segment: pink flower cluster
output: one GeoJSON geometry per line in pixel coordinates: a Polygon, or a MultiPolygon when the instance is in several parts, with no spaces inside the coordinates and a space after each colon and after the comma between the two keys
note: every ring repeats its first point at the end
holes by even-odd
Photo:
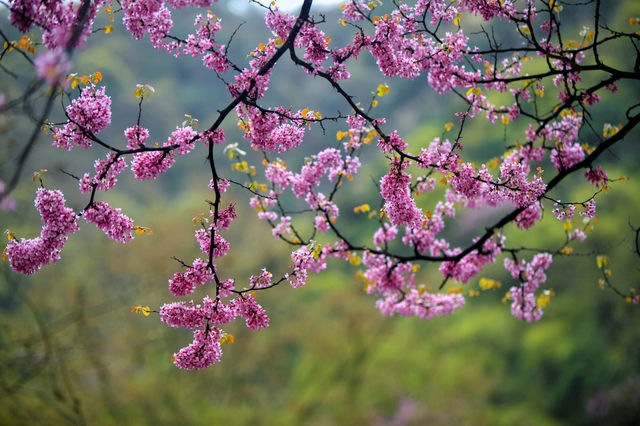
{"type": "MultiPolygon", "coordinates": [[[[498,235],[487,240],[483,245],[481,251],[474,250],[457,261],[447,261],[442,263],[439,269],[444,277],[450,277],[456,281],[464,284],[470,279],[476,276],[482,270],[484,266],[495,262],[497,256],[501,253],[505,238],[504,236],[498,235]]],[[[446,251],[446,255],[457,255],[462,251],[458,248],[446,251]]]]}
{"type": "Polygon", "coordinates": [[[231,303],[232,308],[235,308],[235,313],[245,319],[246,325],[249,329],[257,330],[268,327],[269,323],[269,319],[261,305],[257,303],[254,297],[250,295],[242,295],[235,298],[231,303]]]}
{"type": "Polygon", "coordinates": [[[595,168],[591,168],[586,171],[584,175],[587,180],[598,188],[606,187],[608,178],[608,174],[604,172],[600,165],[595,168]]]}
{"type": "Polygon", "coordinates": [[[191,344],[183,348],[173,356],[174,364],[180,368],[189,370],[202,369],[220,361],[222,354],[220,343],[222,335],[221,331],[217,326],[229,323],[239,316],[245,319],[247,327],[256,330],[269,326],[269,319],[261,305],[257,303],[253,296],[244,294],[237,297],[226,306],[218,297],[214,300],[207,296],[203,300],[203,305],[194,305],[193,301],[187,302],[176,302],[162,306],[160,310],[160,317],[162,321],[171,327],[177,327],[189,329],[194,329],[194,339],[191,344]]]}
{"type": "MultiPolygon", "coordinates": [[[[162,173],[164,173],[176,162],[171,150],[157,150],[155,151],[148,151],[134,154],[131,163],[131,169],[136,179],[141,180],[146,180],[155,179],[162,173]]],[[[165,143],[165,147],[170,146],[169,144],[165,143]]]]}
{"type": "Polygon", "coordinates": [[[379,249],[384,246],[385,246],[394,239],[397,234],[397,227],[394,225],[389,225],[388,223],[384,223],[384,227],[380,227],[374,234],[373,239],[375,246],[379,249]]]}
{"type": "MultiPolygon", "coordinates": [[[[213,13],[208,12],[205,17],[198,15],[195,20],[194,26],[199,27],[195,34],[189,34],[185,44],[178,45],[176,52],[176,56],[183,55],[188,55],[194,57],[202,57],[203,64],[208,68],[214,70],[219,73],[223,73],[228,70],[229,62],[224,51],[224,45],[218,44],[215,39],[216,33],[221,29],[221,21],[213,13]]],[[[203,1],[210,3],[210,1],[205,0],[203,1]]]]}
{"type": "Polygon", "coordinates": [[[124,132],[125,137],[127,140],[127,149],[134,150],[144,148],[145,143],[149,136],[149,133],[148,129],[136,125],[126,129],[124,132]]]}
{"type": "Polygon", "coordinates": [[[381,190],[381,194],[385,201],[384,209],[391,223],[397,226],[404,225],[415,227],[419,227],[422,220],[422,212],[416,205],[415,201],[411,195],[410,186],[411,180],[411,176],[402,170],[409,164],[397,162],[394,158],[389,173],[382,177],[380,186],[381,190]]]}
{"type": "Polygon", "coordinates": [[[464,297],[459,294],[437,294],[426,292],[422,292],[416,289],[410,289],[401,300],[396,300],[398,297],[388,297],[377,301],[376,305],[384,315],[390,316],[397,314],[404,316],[415,316],[424,320],[428,320],[437,317],[450,315],[456,310],[461,309],[464,305],[464,297]]]}
{"type": "Polygon", "coordinates": [[[207,266],[207,262],[199,258],[198,258],[193,261],[193,266],[189,267],[185,272],[181,272],[175,273],[173,278],[169,282],[169,289],[172,294],[177,297],[192,293],[195,289],[195,288],[213,280],[213,275],[209,270],[207,266]]]}
{"type": "Polygon", "coordinates": [[[10,240],[6,247],[6,251],[11,267],[14,271],[29,275],[39,271],[41,267],[52,262],[56,263],[60,257],[60,253],[68,237],[79,229],[76,220],[76,216],[72,209],[65,206],[65,200],[63,194],[57,190],[47,190],[39,187],[36,194],[35,205],[41,216],[43,226],[39,237],[31,239],[10,240]]]}
{"type": "Polygon", "coordinates": [[[83,89],[79,98],[75,99],[66,109],[66,113],[69,119],[63,128],[55,129],[53,146],[71,151],[75,145],[88,149],[91,145],[91,137],[97,134],[108,126],[111,122],[111,98],[105,94],[105,87],[97,88],[92,84],[83,89]]]}
{"type": "Polygon", "coordinates": [[[369,268],[364,274],[367,294],[377,294],[380,298],[375,304],[384,315],[391,316],[397,314],[404,316],[415,316],[425,320],[441,316],[449,315],[464,305],[464,297],[459,294],[438,294],[430,293],[415,285],[415,276],[413,266],[409,263],[396,263],[384,255],[376,255],[365,252],[362,262],[369,268]]]}
{"type": "MultiPolygon", "coordinates": [[[[220,340],[224,335],[218,327],[233,321],[238,317],[244,318],[247,327],[256,330],[269,326],[269,319],[264,309],[257,302],[251,290],[270,287],[272,274],[264,268],[259,276],[250,276],[251,288],[240,291],[234,289],[234,282],[231,278],[220,282],[217,273],[217,267],[198,257],[184,272],[175,273],[173,278],[169,281],[169,289],[174,296],[178,297],[193,293],[196,287],[212,282],[216,282],[216,299],[205,296],[202,305],[194,305],[193,301],[189,302],[176,302],[164,305],[160,310],[161,320],[171,327],[194,329],[194,339],[191,344],[183,348],[173,356],[174,364],[180,368],[189,370],[205,368],[219,361],[222,355],[220,340]],[[234,293],[239,295],[226,305],[222,299],[234,293]]],[[[227,230],[237,215],[234,204],[229,204],[227,208],[211,214],[212,221],[210,225],[196,231],[195,236],[203,253],[213,259],[224,256],[230,246],[218,232],[227,230]],[[212,232],[214,236],[214,243],[212,248],[211,239],[212,232]]]]}
{"type": "Polygon", "coordinates": [[[154,0],[124,0],[122,3],[122,9],[124,13],[123,22],[127,29],[135,39],[139,40],[144,37],[145,32],[149,32],[154,47],[162,49],[164,36],[166,36],[173,25],[171,18],[171,14],[162,1],[154,0]]]}
{"type": "Polygon", "coordinates": [[[340,153],[337,149],[329,148],[320,152],[302,167],[300,173],[291,177],[292,189],[297,198],[304,198],[314,187],[319,185],[322,178],[328,171],[330,175],[336,176],[343,169],[343,161],[340,153]]]}
{"type": "Polygon", "coordinates": [[[175,131],[172,132],[167,142],[167,146],[177,146],[177,154],[180,156],[188,153],[195,148],[195,141],[198,134],[190,126],[186,126],[181,128],[177,127],[175,131]]]}
{"type": "Polygon", "coordinates": [[[245,132],[244,137],[251,140],[252,147],[255,149],[263,149],[269,152],[277,151],[282,153],[298,147],[302,142],[305,132],[304,123],[293,118],[313,119],[313,115],[309,113],[304,118],[300,113],[296,114],[291,113],[281,108],[271,111],[262,111],[257,108],[250,106],[238,106],[237,111],[241,121],[246,123],[244,126],[245,132]],[[293,120],[289,123],[283,124],[285,120],[284,116],[291,117],[293,120]]]}
{"type": "Polygon", "coordinates": [[[48,50],[38,55],[34,62],[35,67],[39,77],[45,80],[48,84],[53,85],[57,84],[62,80],[64,76],[70,72],[71,68],[68,56],[63,48],[56,48],[58,49],[48,50]]]}
{"type": "Polygon", "coordinates": [[[293,288],[298,288],[305,285],[309,270],[316,272],[326,269],[326,262],[325,258],[322,254],[316,255],[306,246],[304,246],[293,252],[291,256],[292,263],[291,268],[293,271],[286,276],[293,288]]]}
{"type": "Polygon", "coordinates": [[[193,333],[193,342],[188,346],[183,348],[173,356],[174,364],[178,367],[187,370],[193,370],[206,368],[220,361],[222,354],[220,343],[220,330],[214,327],[211,327],[204,330],[195,329],[193,333]]]}
{"type": "Polygon", "coordinates": [[[82,213],[83,218],[89,223],[93,223],[109,237],[123,244],[133,240],[133,221],[127,216],[123,214],[119,208],[112,208],[107,202],[95,202],[82,213]]]}
{"type": "Polygon", "coordinates": [[[543,313],[542,307],[537,304],[535,294],[538,287],[546,282],[546,276],[544,271],[549,268],[552,262],[552,256],[547,253],[542,253],[534,256],[531,262],[527,263],[523,260],[518,263],[510,258],[505,258],[504,263],[505,268],[513,277],[522,283],[518,286],[514,286],[509,290],[508,297],[512,300],[511,311],[516,318],[530,322],[539,320],[543,313]]]}
{"type": "Polygon", "coordinates": [[[116,153],[109,153],[106,159],[102,160],[96,160],[94,163],[94,167],[96,174],[92,177],[89,173],[85,173],[79,183],[80,192],[85,193],[91,191],[94,185],[100,190],[107,191],[115,186],[117,182],[117,175],[121,173],[126,167],[126,162],[124,157],[116,157],[116,153]]]}
{"type": "MultiPolygon", "coordinates": [[[[59,0],[52,0],[44,2],[33,0],[13,0],[9,5],[10,12],[9,17],[11,24],[15,26],[22,32],[28,32],[35,25],[42,29],[43,42],[49,49],[66,48],[71,36],[74,32],[81,4],[59,0]]],[[[87,38],[92,32],[93,21],[98,9],[105,4],[106,0],[98,0],[91,3],[88,12],[87,20],[79,35],[73,47],[80,47],[84,45],[87,38]]]]}
{"type": "Polygon", "coordinates": [[[405,142],[398,136],[397,131],[394,130],[390,135],[385,138],[379,138],[378,145],[382,153],[394,153],[394,151],[403,151],[407,148],[408,144],[405,142]]]}

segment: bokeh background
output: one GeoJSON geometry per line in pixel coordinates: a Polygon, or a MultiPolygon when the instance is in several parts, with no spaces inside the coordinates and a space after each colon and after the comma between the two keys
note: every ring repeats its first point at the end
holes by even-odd
{"type": "MultiPolygon", "coordinates": [[[[598,222],[585,243],[575,247],[576,255],[555,259],[546,286],[556,292],[539,323],[529,324],[514,319],[502,299],[512,282],[499,263],[465,285],[464,291],[477,290],[480,276],[502,281],[502,287],[467,299],[467,306],[450,317],[429,320],[383,317],[354,275],[360,268],[331,260],[328,271],[311,276],[306,286],[295,290],[284,284],[258,296],[271,318],[270,327],[255,333],[238,321],[224,329],[235,336],[235,343],[224,346],[223,362],[204,371],[186,372],[172,366],[170,355],[192,340],[188,331],[168,329],[153,315],[146,317],[130,312],[131,305],[158,307],[173,300],[166,282],[179,268],[172,255],[188,261],[198,255],[191,218],[207,210],[206,199],[211,197],[205,151],[202,146],[153,183],[139,183],[125,173],[116,189],[100,196],[144,226],[153,227],[153,236],[141,235],[124,247],[87,224],[66,244],[61,261],[30,277],[17,276],[4,261],[0,267],[0,424],[436,424],[518,425],[607,424],[638,424],[640,420],[640,308],[598,286],[599,271],[594,256],[578,256],[582,253],[606,253],[611,257],[612,282],[624,292],[640,287],[640,258],[634,254],[631,226],[640,227],[640,181],[637,132],[601,159],[609,176],[628,175],[631,180],[612,184],[610,192],[598,196],[598,222]]],[[[81,75],[101,71],[113,102],[113,123],[101,136],[124,147],[123,130],[136,122],[137,102],[132,93],[137,83],[151,84],[157,92],[144,104],[142,124],[150,129],[152,140],[162,141],[188,113],[207,127],[230,97],[223,84],[194,58],[174,58],[130,39],[116,16],[113,34],[99,34],[74,59],[74,70],[81,75]]],[[[437,136],[454,137],[457,127],[447,135],[442,124],[455,121],[453,114],[465,107],[454,97],[440,97],[424,81],[399,81],[382,78],[369,55],[363,54],[345,88],[366,104],[379,84],[388,83],[391,89],[374,113],[388,118],[388,128],[397,128],[415,150],[437,136]]],[[[1,225],[25,237],[38,234],[40,221],[32,205],[36,185],[31,182],[31,171],[45,168],[46,187],[63,189],[70,205],[79,210],[86,202],[60,168],[77,175],[88,171],[93,160],[104,155],[101,150],[57,152],[43,134],[14,195],[18,203],[17,212],[0,212],[1,225]]],[[[275,241],[247,203],[247,194],[233,189],[223,201],[235,203],[240,216],[225,236],[233,248],[218,266],[223,275],[242,282],[265,266],[277,276],[287,271],[290,248],[275,241]]],[[[349,112],[324,83],[280,60],[264,104],[321,110],[325,116],[349,112]]],[[[338,195],[343,207],[339,223],[355,239],[367,243],[377,223],[351,211],[363,202],[380,203],[375,185],[387,162],[370,146],[362,153],[363,170],[338,195]]],[[[226,2],[212,5],[223,19],[222,40],[244,21],[231,44],[230,53],[238,63],[245,63],[246,55],[269,36],[258,9],[226,2]]],[[[523,125],[515,123],[507,130],[476,118],[466,130],[464,158],[487,162],[522,136],[523,125]]],[[[31,122],[18,116],[0,116],[0,177],[9,176],[31,122]]],[[[545,220],[532,232],[519,233],[510,226],[505,232],[512,245],[558,248],[566,237],[546,205],[545,220]]],[[[285,158],[293,170],[301,165],[305,156],[336,144],[335,133],[347,126],[340,121],[309,132],[301,152],[285,158]]],[[[461,245],[502,212],[483,210],[466,213],[447,229],[447,237],[461,245]]],[[[625,86],[616,97],[605,98],[594,114],[595,127],[621,122],[621,105],[639,97],[638,86],[625,86]]],[[[17,96],[34,75],[15,54],[2,62],[20,75],[1,74],[0,92],[17,96]]],[[[628,17],[640,16],[640,7],[636,1],[607,2],[606,22],[629,31],[628,17]]],[[[564,27],[577,38],[582,26],[591,24],[588,10],[567,7],[562,16],[564,27]]],[[[584,200],[594,192],[578,177],[555,194],[564,199],[584,200]]],[[[327,15],[326,31],[338,46],[348,41],[338,30],[336,6],[317,10],[327,15]]],[[[441,279],[435,265],[423,265],[418,280],[436,287],[441,279]]],[[[187,34],[197,11],[174,15],[177,34],[187,34]]],[[[608,61],[625,67],[625,46],[603,53],[608,61]]],[[[223,176],[244,180],[222,154],[218,163],[223,176]]],[[[224,124],[229,140],[247,147],[231,118],[224,124]]],[[[437,193],[420,197],[420,206],[430,209],[438,198],[437,193]]],[[[4,9],[0,16],[3,31],[12,34],[4,9]]],[[[259,166],[259,158],[249,151],[248,162],[259,166]]],[[[509,38],[509,31],[497,25],[497,34],[509,38]]],[[[198,301],[207,291],[201,287],[193,296],[198,301]]],[[[97,27],[109,23],[101,14],[97,27]]],[[[44,103],[45,92],[32,103],[44,103]]]]}

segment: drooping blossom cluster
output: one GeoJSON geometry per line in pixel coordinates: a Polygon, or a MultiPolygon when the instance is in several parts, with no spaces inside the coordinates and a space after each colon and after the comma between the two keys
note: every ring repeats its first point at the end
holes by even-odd
{"type": "Polygon", "coordinates": [[[6,252],[11,267],[14,271],[29,275],[39,271],[41,267],[52,262],[56,263],[60,258],[60,253],[68,237],[79,229],[74,211],[66,206],[63,194],[57,190],[47,190],[39,187],[36,194],[35,205],[40,214],[43,224],[40,236],[32,239],[11,239],[7,245],[6,252]]]}
{"type": "Polygon", "coordinates": [[[517,262],[510,258],[505,258],[504,263],[505,268],[515,279],[520,281],[519,286],[512,286],[508,293],[508,297],[512,300],[511,311],[516,318],[524,320],[528,322],[537,321],[541,318],[543,312],[541,304],[537,302],[535,295],[537,289],[546,282],[546,278],[545,270],[549,268],[552,262],[552,256],[547,253],[542,253],[534,256],[530,263],[523,261],[517,262]]]}
{"type": "Polygon", "coordinates": [[[410,190],[411,176],[402,170],[409,164],[407,163],[400,163],[394,160],[391,166],[389,173],[382,178],[380,184],[382,196],[386,202],[384,207],[385,211],[388,216],[391,223],[398,226],[405,225],[414,227],[418,227],[422,219],[422,213],[411,196],[410,190]]]}
{"type": "Polygon", "coordinates": [[[82,214],[83,218],[89,223],[93,223],[109,237],[123,244],[133,240],[133,231],[134,227],[133,222],[130,218],[122,213],[120,208],[112,208],[108,203],[104,202],[96,201],[89,206],[82,214]]]}
{"type": "MultiPolygon", "coordinates": [[[[249,278],[250,288],[243,290],[236,290],[233,279],[220,280],[216,265],[198,257],[191,265],[184,265],[186,269],[182,272],[177,272],[169,282],[169,290],[174,296],[179,297],[193,293],[197,287],[209,284],[215,286],[216,298],[204,297],[201,305],[195,305],[193,301],[187,302],[175,302],[162,306],[160,310],[160,319],[169,326],[194,330],[194,339],[191,344],[183,348],[173,356],[174,365],[188,370],[205,368],[212,364],[220,361],[222,354],[220,344],[225,335],[218,327],[231,322],[240,317],[244,319],[247,327],[256,331],[269,326],[269,318],[251,290],[268,288],[271,284],[272,274],[264,268],[259,276],[253,276],[249,278]],[[236,293],[236,297],[227,303],[222,300],[236,293]]],[[[211,220],[202,220],[201,225],[210,224],[196,230],[195,236],[203,253],[212,260],[224,256],[229,249],[229,243],[218,233],[228,229],[237,215],[234,205],[230,205],[216,215],[212,210],[211,220]]]]}

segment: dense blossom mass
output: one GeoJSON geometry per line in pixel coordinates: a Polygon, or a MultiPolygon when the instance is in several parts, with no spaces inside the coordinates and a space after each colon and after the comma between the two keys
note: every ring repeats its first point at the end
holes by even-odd
{"type": "MultiPolygon", "coordinates": [[[[640,122],[640,116],[630,104],[621,124],[605,123],[602,137],[594,130],[593,109],[605,95],[614,96],[628,81],[640,79],[637,65],[605,66],[602,57],[610,42],[638,40],[635,30],[612,30],[599,25],[601,2],[589,5],[594,27],[584,27],[579,41],[570,37],[559,1],[509,0],[421,0],[383,3],[347,0],[340,7],[343,45],[337,47],[330,34],[332,26],[311,13],[312,0],[304,0],[297,15],[279,10],[277,1],[261,4],[266,26],[263,40],[246,57],[246,63],[235,63],[227,53],[235,30],[226,28],[212,0],[123,0],[118,6],[102,0],[81,2],[10,0],[9,22],[23,33],[39,27],[42,38],[34,64],[36,74],[53,95],[61,91],[65,118],[61,123],[39,123],[53,135],[52,145],[59,149],[106,149],[77,181],[87,203],[75,213],[58,190],[38,188],[35,203],[44,224],[40,236],[28,240],[10,232],[5,254],[13,270],[28,275],[59,259],[67,237],[77,231],[79,216],[122,244],[131,241],[136,233],[151,232],[99,197],[114,188],[122,172],[142,181],[157,179],[184,156],[203,151],[211,172],[203,181],[210,189],[209,211],[193,218],[195,243],[202,253],[190,263],[180,261],[167,287],[178,299],[206,291],[201,303],[174,300],[155,311],[167,326],[191,330],[194,341],[173,355],[174,365],[185,370],[203,369],[221,360],[222,344],[234,341],[222,328],[239,317],[253,331],[270,326],[267,312],[258,302],[260,292],[286,282],[296,290],[306,284],[310,273],[319,273],[338,260],[358,267],[356,275],[384,315],[414,316],[424,320],[453,314],[465,305],[464,285],[477,282],[481,290],[499,288],[499,281],[480,276],[488,265],[502,263],[512,282],[503,302],[510,301],[513,317],[530,322],[540,320],[553,292],[547,287],[545,271],[551,267],[554,256],[569,255],[576,244],[584,241],[595,220],[597,198],[614,180],[595,160],[640,122]],[[112,101],[99,73],[81,77],[75,74],[69,55],[90,36],[101,37],[92,24],[101,8],[112,18],[120,14],[123,26],[136,41],[147,37],[154,48],[172,56],[196,58],[228,86],[212,124],[202,132],[192,116],[154,144],[139,115],[132,123],[117,123],[122,141],[102,140],[100,133],[112,123],[112,101]],[[375,109],[391,89],[387,82],[376,87],[369,101],[348,92],[342,82],[351,78],[353,63],[365,55],[373,59],[383,81],[415,79],[429,85],[439,95],[454,95],[463,103],[441,135],[418,145],[409,141],[406,129],[393,129],[375,109]],[[235,251],[223,234],[231,231],[240,209],[223,197],[232,183],[250,193],[249,205],[272,230],[273,237],[293,247],[288,265],[279,272],[264,269],[247,278],[228,278],[219,260],[235,251]],[[325,117],[321,111],[269,105],[264,98],[275,75],[275,62],[288,60],[311,78],[320,79],[342,104],[336,116],[325,117]],[[521,248],[510,246],[504,229],[533,230],[549,209],[567,240],[560,248],[521,248]],[[505,137],[506,152],[486,162],[475,162],[463,151],[466,141],[482,142],[482,136],[464,131],[473,119],[485,121],[505,137]],[[372,157],[377,154],[386,167],[375,180],[376,193],[353,196],[354,205],[338,205],[336,194],[356,178],[363,167],[362,155],[372,157]],[[455,244],[446,232],[461,223],[460,212],[479,208],[493,213],[494,222],[479,224],[464,244],[455,244]],[[584,200],[558,199],[557,186],[575,172],[594,191],[584,200]],[[371,237],[354,235],[341,219],[351,211],[377,223],[371,237]],[[191,34],[174,34],[173,14],[199,8],[191,34]],[[300,159],[306,135],[320,127],[327,142],[319,151],[300,159]],[[234,118],[245,142],[229,143],[221,124],[234,118]],[[484,28],[497,26],[509,37],[498,43],[484,28]],[[265,174],[259,174],[247,151],[259,151],[265,174]],[[337,142],[323,131],[327,122],[338,122],[337,142]],[[220,161],[231,160],[233,173],[224,176],[220,161]],[[426,284],[425,268],[441,276],[426,284]]],[[[134,91],[140,110],[155,89],[140,83],[134,91]]],[[[15,208],[15,201],[5,195],[5,182],[0,179],[1,209],[15,208]]],[[[16,49],[37,52],[26,38],[16,49]]],[[[7,100],[0,96],[0,113],[7,100]]],[[[114,31],[111,23],[103,32],[114,31]]]]}

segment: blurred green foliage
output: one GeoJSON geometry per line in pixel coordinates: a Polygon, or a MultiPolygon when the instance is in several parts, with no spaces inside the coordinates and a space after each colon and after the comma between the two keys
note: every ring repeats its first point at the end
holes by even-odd
{"type": "MultiPolygon", "coordinates": [[[[598,225],[572,257],[556,257],[547,283],[556,293],[539,324],[525,324],[513,318],[502,299],[512,282],[500,264],[489,268],[480,276],[500,280],[503,287],[467,299],[467,306],[451,317],[429,321],[382,317],[354,275],[359,268],[332,261],[327,272],[312,276],[305,287],[295,290],[285,284],[257,296],[271,317],[270,327],[257,333],[246,329],[240,321],[224,330],[235,335],[235,343],[224,345],[223,362],[202,372],[187,372],[176,369],[169,360],[172,353],[192,341],[188,331],[168,329],[154,315],[146,317],[130,312],[131,305],[159,306],[172,300],[167,281],[179,267],[172,255],[188,261],[198,254],[190,218],[207,210],[208,180],[203,151],[197,151],[152,185],[123,177],[120,190],[103,198],[121,208],[139,224],[153,227],[153,236],[141,235],[124,247],[87,225],[66,244],[61,261],[30,278],[16,275],[3,263],[0,269],[0,424],[375,424],[494,425],[627,424],[640,423],[640,308],[597,286],[598,271],[594,257],[578,253],[608,253],[611,257],[612,281],[625,291],[638,286],[640,260],[633,252],[629,224],[640,227],[640,174],[633,168],[630,181],[614,183],[609,193],[599,196],[598,225]]],[[[113,124],[104,137],[117,141],[138,111],[132,90],[137,82],[154,85],[158,97],[145,104],[142,121],[159,141],[189,113],[207,124],[214,115],[216,106],[228,100],[226,89],[194,61],[177,61],[129,38],[118,26],[115,33],[90,46],[75,61],[79,73],[103,72],[114,104],[113,124]]],[[[237,203],[239,219],[225,236],[232,244],[230,255],[220,260],[219,271],[242,282],[264,265],[277,276],[287,271],[288,248],[272,240],[270,232],[247,205],[245,193],[233,192],[224,201],[237,203]]],[[[378,113],[389,117],[391,126],[414,129],[407,139],[413,150],[443,133],[443,125],[460,105],[446,105],[420,82],[399,82],[381,102],[378,113]]],[[[312,108],[328,115],[337,109],[321,83],[284,64],[279,64],[268,98],[272,102],[312,108]],[[294,105],[303,98],[291,98],[292,87],[304,87],[309,105],[294,105]]],[[[378,176],[385,162],[372,149],[363,153],[364,170],[339,199],[344,204],[339,224],[357,239],[371,234],[378,222],[350,211],[377,193],[369,175],[378,176]]],[[[74,153],[73,163],[67,153],[52,153],[43,137],[40,150],[30,161],[31,168],[49,167],[46,186],[62,188],[76,210],[85,201],[74,194],[74,182],[56,171],[60,168],[82,174],[81,164],[93,158],[91,153],[74,153]]],[[[479,119],[471,123],[464,157],[490,159],[513,142],[479,119]]],[[[535,232],[518,232],[512,227],[506,229],[507,244],[554,248],[563,243],[562,225],[548,211],[535,232]]],[[[16,193],[21,213],[1,213],[0,220],[22,237],[37,234],[39,221],[31,205],[35,188],[26,177],[16,193]]],[[[353,71],[358,76],[348,89],[366,96],[381,82],[378,75],[366,71],[372,60],[364,56],[353,71]]],[[[639,149],[632,141],[620,149],[629,154],[619,159],[614,151],[605,158],[609,175],[630,174],[628,165],[636,163],[639,149]]],[[[447,230],[450,239],[465,241],[496,212],[467,212],[463,228],[447,230]]],[[[335,130],[345,128],[339,123],[304,139],[310,153],[335,142],[335,130]]],[[[239,32],[233,44],[240,57],[261,40],[258,32],[239,32]]],[[[594,191],[576,178],[560,195],[580,200],[594,191]]],[[[418,280],[437,287],[441,279],[435,267],[426,265],[419,273],[418,280]]],[[[226,126],[232,142],[242,140],[231,121],[226,126]]],[[[420,203],[428,209],[438,194],[421,196],[420,203]]],[[[244,16],[248,27],[261,28],[257,16],[244,16]]],[[[637,10],[622,1],[620,17],[637,10]]],[[[602,111],[615,110],[615,103],[604,98],[602,111]]],[[[221,170],[242,181],[228,170],[228,162],[221,160],[221,170]]],[[[10,125],[6,138],[20,140],[10,125]]],[[[194,300],[203,297],[207,289],[197,289],[194,300]]],[[[475,278],[464,289],[478,289],[475,278]]],[[[291,164],[302,164],[302,158],[291,158],[291,164]]]]}

